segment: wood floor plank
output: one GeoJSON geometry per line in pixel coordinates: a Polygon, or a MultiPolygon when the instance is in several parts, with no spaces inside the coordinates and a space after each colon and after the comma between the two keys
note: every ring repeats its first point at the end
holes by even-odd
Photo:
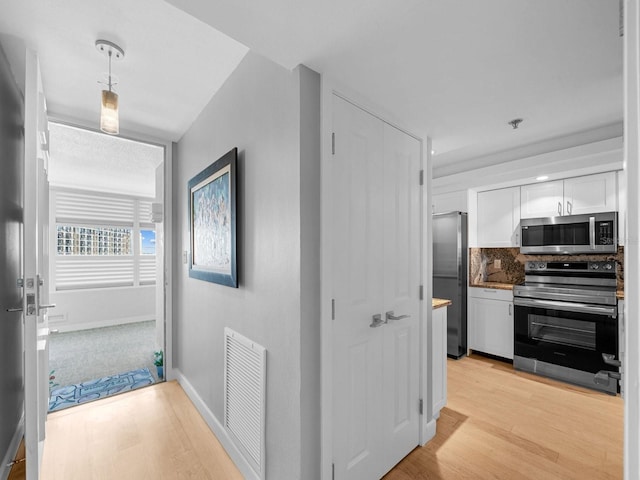
{"type": "Polygon", "coordinates": [[[623,402],[621,398],[514,370],[510,363],[475,355],[458,360],[448,360],[448,402],[437,422],[437,436],[426,445],[413,451],[386,476],[385,480],[423,479],[436,480],[481,479],[496,479],[621,480],[623,475],[623,402]]]}
{"type": "Polygon", "coordinates": [[[166,382],[95,402],[49,414],[43,460],[42,480],[87,480],[91,479],[106,480],[130,478],[141,479],[218,479],[239,480],[243,478],[229,457],[179,385],[175,382],[166,382]]]}

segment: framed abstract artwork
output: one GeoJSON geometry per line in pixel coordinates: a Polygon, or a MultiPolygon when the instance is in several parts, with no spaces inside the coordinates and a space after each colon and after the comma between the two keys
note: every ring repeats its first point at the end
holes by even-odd
{"type": "Polygon", "coordinates": [[[189,203],[190,243],[191,253],[189,261],[189,277],[238,288],[236,245],[236,185],[237,147],[233,149],[191,179],[188,184],[189,203]]]}

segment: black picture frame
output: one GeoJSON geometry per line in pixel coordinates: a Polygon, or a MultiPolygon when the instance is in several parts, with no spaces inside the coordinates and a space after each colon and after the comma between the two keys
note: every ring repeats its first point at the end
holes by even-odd
{"type": "Polygon", "coordinates": [[[234,148],[192,178],[188,183],[188,212],[190,235],[189,276],[201,280],[237,288],[238,287],[236,241],[237,165],[237,147],[234,148]]]}

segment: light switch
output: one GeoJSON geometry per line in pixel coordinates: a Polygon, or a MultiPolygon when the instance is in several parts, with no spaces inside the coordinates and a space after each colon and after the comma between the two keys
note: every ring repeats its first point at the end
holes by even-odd
{"type": "Polygon", "coordinates": [[[183,260],[183,264],[187,264],[188,262],[188,253],[187,251],[183,251],[183,257],[182,255],[183,260]]]}
{"type": "Polygon", "coordinates": [[[499,269],[501,269],[501,259],[495,259],[494,262],[494,268],[499,269]]]}

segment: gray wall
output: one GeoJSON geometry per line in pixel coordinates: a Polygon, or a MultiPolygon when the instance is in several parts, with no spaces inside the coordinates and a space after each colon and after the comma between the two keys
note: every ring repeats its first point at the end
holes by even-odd
{"type": "Polygon", "coordinates": [[[15,453],[8,450],[22,414],[23,393],[22,364],[22,322],[20,313],[7,313],[7,308],[20,306],[22,296],[16,282],[20,275],[20,260],[21,244],[20,233],[23,216],[22,211],[22,196],[24,141],[22,133],[24,108],[22,97],[17,87],[3,49],[0,48],[0,157],[1,165],[0,188],[0,391],[0,460],[15,453]]]}
{"type": "Polygon", "coordinates": [[[220,422],[223,416],[223,328],[228,326],[267,348],[267,479],[319,479],[320,430],[319,388],[320,384],[319,325],[319,178],[320,87],[318,75],[303,67],[290,72],[268,60],[250,52],[178,144],[173,178],[177,259],[174,296],[174,365],[189,381],[220,422]],[[239,288],[235,289],[189,278],[187,266],[181,262],[183,251],[189,250],[187,187],[188,180],[236,145],[239,150],[237,227],[239,288]]]}

